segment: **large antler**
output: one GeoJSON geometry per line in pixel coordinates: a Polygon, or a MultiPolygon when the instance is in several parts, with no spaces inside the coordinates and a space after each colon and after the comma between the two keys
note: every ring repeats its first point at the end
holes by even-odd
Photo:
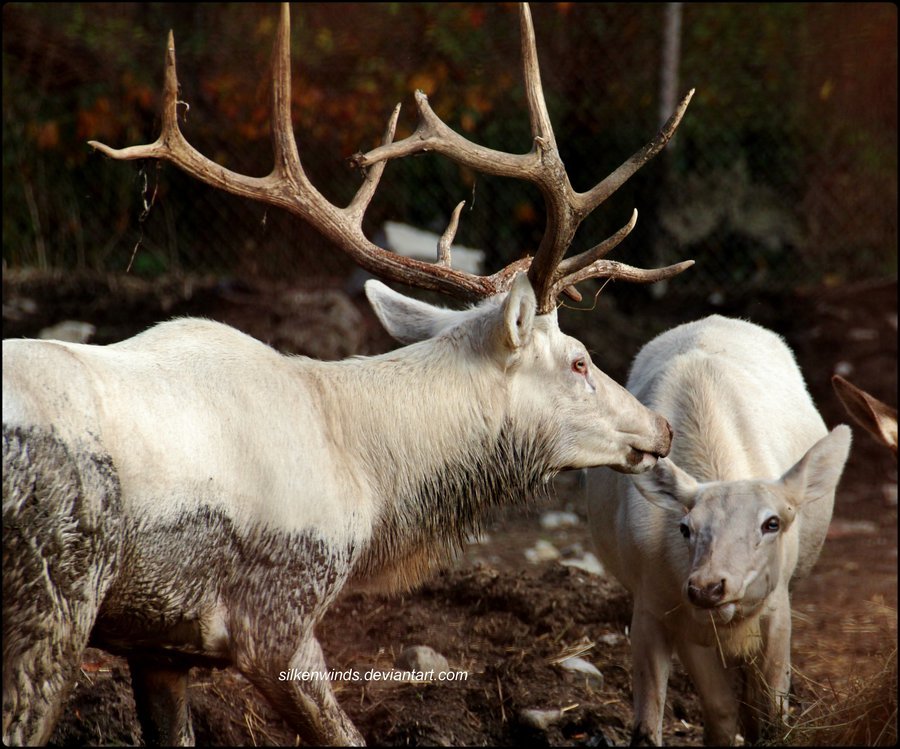
{"type": "Polygon", "coordinates": [[[400,106],[395,107],[381,145],[367,154],[355,154],[353,162],[369,169],[354,199],[344,209],[331,204],[309,181],[300,162],[290,114],[290,27],[288,3],[283,4],[273,52],[273,102],[272,127],[274,166],[268,177],[256,178],[232,172],[202,155],[188,143],[178,127],[178,90],[173,33],[168,38],[161,135],[154,143],[116,150],[93,140],[89,144],[112,158],[123,160],[154,158],[170,161],[194,177],[225,191],[281,207],[307,220],[365,269],[384,278],[470,300],[483,298],[507,290],[516,274],[527,269],[538,297],[540,313],[550,312],[560,291],[589,278],[602,277],[647,283],[671,277],[693,264],[692,260],[659,269],[646,270],[603,259],[632,229],[636,220],[636,210],[628,224],[601,244],[570,259],[562,259],[581,221],[669,141],[694,91],[690,91],[655,139],[587,193],[576,193],[571,187],[557,149],[541,87],[532,22],[527,3],[520,10],[525,78],[533,139],[532,151],[522,155],[509,154],[478,146],[452,131],[433,113],[423,92],[415,93],[420,120],[416,133],[400,142],[393,142],[400,106]],[[432,264],[401,256],[373,244],[363,234],[362,221],[388,160],[431,149],[484,173],[525,179],[539,186],[547,203],[547,229],[535,257],[519,259],[489,277],[466,273],[450,268],[448,249],[454,235],[459,206],[439,245],[439,263],[432,264]]]}

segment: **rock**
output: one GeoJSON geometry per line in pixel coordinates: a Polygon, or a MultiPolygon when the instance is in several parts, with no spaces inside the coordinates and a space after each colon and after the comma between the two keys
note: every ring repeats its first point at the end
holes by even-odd
{"type": "Polygon", "coordinates": [[[54,325],[43,329],[38,334],[38,338],[48,340],[55,340],[76,343],[87,343],[96,331],[95,326],[86,322],[69,320],[65,320],[54,325]]]}
{"type": "Polygon", "coordinates": [[[582,675],[596,687],[602,688],[604,682],[604,678],[602,674],[595,666],[585,659],[578,657],[570,657],[560,662],[559,666],[564,669],[582,675]]]}
{"type": "Polygon", "coordinates": [[[449,664],[446,658],[428,646],[421,645],[406,647],[399,655],[395,662],[395,667],[402,670],[427,672],[431,671],[436,674],[449,671],[449,664]]]}
{"type": "Polygon", "coordinates": [[[578,515],[572,512],[558,511],[551,511],[543,514],[540,519],[540,524],[542,528],[549,530],[570,526],[577,526],[581,524],[581,520],[578,515]]]}
{"type": "Polygon", "coordinates": [[[543,539],[539,539],[533,548],[526,549],[524,553],[527,560],[534,564],[544,561],[552,561],[560,558],[560,552],[553,544],[543,539]]]}
{"type": "Polygon", "coordinates": [[[835,364],[834,369],[834,373],[844,377],[850,376],[853,373],[854,369],[853,365],[849,362],[845,361],[840,361],[835,364]]]}
{"type": "MultiPolygon", "coordinates": [[[[387,246],[396,253],[427,262],[434,263],[440,235],[397,222],[388,221],[383,225],[387,246]]],[[[475,274],[481,274],[485,256],[485,251],[454,244],[450,247],[453,269],[475,274]]]]}
{"type": "Polygon", "coordinates": [[[602,564],[596,556],[591,552],[586,552],[581,558],[561,560],[561,564],[579,569],[594,575],[605,576],[605,570],[602,564]]]}
{"type": "Polygon", "coordinates": [[[525,709],[519,712],[519,720],[522,725],[544,732],[548,730],[550,727],[564,718],[564,713],[561,709],[551,710],[525,709]]]}

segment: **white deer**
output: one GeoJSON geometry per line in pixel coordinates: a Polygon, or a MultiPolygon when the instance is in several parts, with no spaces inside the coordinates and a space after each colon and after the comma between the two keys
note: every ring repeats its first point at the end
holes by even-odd
{"type": "Polygon", "coordinates": [[[755,742],[776,718],[785,716],[790,680],[791,584],[808,573],[818,557],[832,514],[835,490],[848,455],[851,429],[843,424],[828,432],[808,393],[791,351],[775,333],[748,322],[714,316],[666,331],[642,348],[634,362],[626,386],[646,405],[667,417],[676,433],[671,454],[644,475],[625,478],[601,469],[589,470],[589,504],[591,533],[602,561],[635,597],[631,633],[634,710],[633,742],[662,743],[662,719],[672,649],[676,651],[698,690],[704,714],[704,739],[707,744],[732,745],[740,725],[747,739],[755,742]]]}
{"type": "Polygon", "coordinates": [[[306,742],[359,745],[363,738],[337,703],[327,679],[280,681],[279,673],[327,671],[314,626],[350,580],[396,588],[411,585],[460,547],[490,509],[539,495],[552,475],[563,469],[607,465],[626,472],[644,471],[670,450],[671,430],[663,418],[651,412],[593,365],[582,343],[559,332],[555,311],[556,295],[584,279],[601,276],[644,282],[673,276],[690,262],[649,272],[602,259],[635,223],[589,251],[562,261],[579,222],[672,137],[688,98],[655,139],[589,193],[575,193],[568,184],[543,101],[529,10],[521,8],[525,74],[534,141],[532,152],[514,156],[479,147],[447,129],[418,94],[421,123],[416,135],[393,144],[396,109],[382,147],[355,159],[369,168],[361,189],[346,209],[332,205],[309,183],[301,167],[290,121],[289,19],[284,5],[274,48],[274,171],[262,180],[230,172],[194,151],[178,129],[174,44],[168,44],[162,133],[156,143],[119,150],[92,144],[115,159],[160,158],[223,190],[282,206],[307,219],[364,267],[384,277],[482,302],[464,311],[437,309],[369,282],[367,296],[389,331],[409,346],[381,356],[328,363],[284,355],[225,325],[191,318],[166,322],[121,343],[105,346],[29,340],[3,342],[3,741],[11,745],[48,741],[89,642],[128,658],[145,743],[186,744],[193,741],[186,687],[192,664],[234,665],[267,697],[306,742]],[[547,197],[549,229],[533,262],[528,257],[487,278],[451,268],[448,253],[458,208],[435,265],[394,255],[368,242],[360,225],[387,159],[433,149],[484,172],[524,178],[538,185],[547,197]]]}

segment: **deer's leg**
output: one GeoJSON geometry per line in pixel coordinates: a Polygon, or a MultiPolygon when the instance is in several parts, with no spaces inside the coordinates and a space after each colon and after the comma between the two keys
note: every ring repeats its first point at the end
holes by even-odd
{"type": "Polygon", "coordinates": [[[298,648],[292,652],[280,653],[274,649],[260,654],[265,662],[248,661],[245,654],[237,659],[240,670],[267,698],[300,735],[303,741],[315,745],[350,746],[365,746],[365,740],[339,705],[333,693],[329,680],[324,677],[328,670],[320,645],[310,631],[302,639],[298,648]],[[319,678],[279,680],[280,672],[289,672],[295,668],[294,674],[305,672],[319,678]]]}
{"type": "Polygon", "coordinates": [[[145,746],[194,746],[194,739],[187,694],[189,669],[163,665],[134,656],[128,659],[138,718],[141,726],[145,746]]]}
{"type": "Polygon", "coordinates": [[[769,738],[779,723],[785,723],[789,716],[789,696],[791,680],[791,662],[790,658],[791,624],[789,593],[785,590],[773,595],[770,611],[762,620],[762,650],[750,658],[745,667],[745,689],[741,718],[744,735],[748,742],[756,743],[769,738]]]}
{"type": "Polygon", "coordinates": [[[642,610],[636,603],[632,619],[631,634],[632,658],[632,680],[634,711],[634,719],[631,745],[651,744],[662,745],[662,729],[665,698],[672,653],[671,637],[662,623],[650,613],[642,610]]]}
{"type": "Polygon", "coordinates": [[[738,726],[739,708],[735,669],[727,670],[716,648],[683,642],[677,645],[679,658],[690,676],[698,693],[703,711],[704,731],[704,743],[709,746],[730,746],[734,744],[738,726]]]}

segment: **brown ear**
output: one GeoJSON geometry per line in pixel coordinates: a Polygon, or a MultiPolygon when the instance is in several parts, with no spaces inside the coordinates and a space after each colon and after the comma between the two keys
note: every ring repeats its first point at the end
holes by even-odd
{"type": "Polygon", "coordinates": [[[833,375],[832,382],[834,389],[848,413],[857,423],[872,434],[877,440],[891,449],[896,456],[898,440],[897,419],[897,410],[885,404],[838,375],[833,375]]]}

